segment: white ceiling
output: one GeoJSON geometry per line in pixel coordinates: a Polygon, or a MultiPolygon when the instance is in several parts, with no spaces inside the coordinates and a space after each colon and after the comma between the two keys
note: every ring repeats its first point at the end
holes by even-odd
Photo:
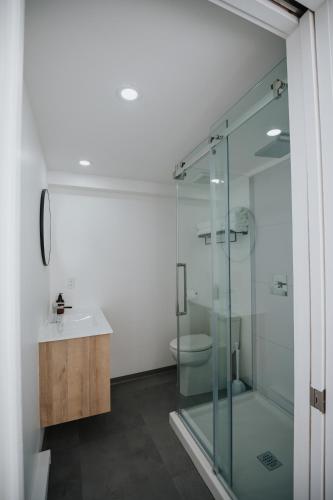
{"type": "Polygon", "coordinates": [[[26,13],[25,77],[49,170],[59,170],[169,183],[173,166],[207,136],[210,125],[217,119],[284,56],[284,41],[204,0],[27,0],[26,13]],[[118,92],[123,85],[133,85],[140,93],[140,100],[129,103],[119,99],[118,92]],[[82,158],[91,160],[94,166],[83,169],[76,164],[82,158]]]}

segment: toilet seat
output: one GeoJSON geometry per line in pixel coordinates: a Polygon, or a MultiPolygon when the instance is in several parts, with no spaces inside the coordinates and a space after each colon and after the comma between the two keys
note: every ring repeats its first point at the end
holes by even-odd
{"type": "MultiPolygon", "coordinates": [[[[211,337],[205,334],[194,334],[190,335],[180,336],[179,343],[179,347],[181,352],[198,352],[207,350],[212,347],[212,341],[211,337]]],[[[177,350],[177,337],[170,342],[170,348],[176,350],[177,350]]]]}

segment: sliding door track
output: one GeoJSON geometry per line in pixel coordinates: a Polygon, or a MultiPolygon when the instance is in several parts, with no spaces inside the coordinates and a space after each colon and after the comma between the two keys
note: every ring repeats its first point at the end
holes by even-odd
{"type": "Polygon", "coordinates": [[[299,18],[303,16],[303,15],[308,9],[304,6],[298,2],[293,0],[272,0],[270,1],[274,3],[288,11],[290,13],[294,15],[299,18]]]}

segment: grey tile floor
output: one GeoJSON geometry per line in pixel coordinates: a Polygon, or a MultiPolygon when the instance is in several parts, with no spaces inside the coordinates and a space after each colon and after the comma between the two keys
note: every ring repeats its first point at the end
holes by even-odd
{"type": "Polygon", "coordinates": [[[176,376],[175,369],[165,372],[134,380],[120,383],[112,386],[112,412],[78,421],[51,427],[46,430],[43,449],[51,449],[51,462],[49,483],[48,500],[213,500],[212,496],[168,424],[168,413],[176,408],[176,376]]]}

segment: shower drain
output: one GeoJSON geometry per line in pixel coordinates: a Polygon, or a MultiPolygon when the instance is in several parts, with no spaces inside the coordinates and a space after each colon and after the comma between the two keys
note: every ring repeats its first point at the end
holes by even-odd
{"type": "Polygon", "coordinates": [[[282,466],[282,463],[274,456],[272,452],[268,451],[265,452],[257,456],[258,460],[265,466],[267,470],[272,471],[282,466]]]}

